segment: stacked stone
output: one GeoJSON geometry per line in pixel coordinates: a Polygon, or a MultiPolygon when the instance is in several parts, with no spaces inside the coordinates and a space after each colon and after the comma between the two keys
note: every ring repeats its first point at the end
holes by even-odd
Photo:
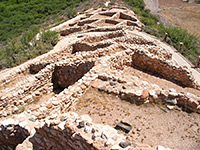
{"type": "Polygon", "coordinates": [[[117,44],[115,44],[108,48],[100,49],[90,52],[80,52],[75,54],[73,58],[68,58],[67,57],[65,61],[61,61],[57,63],[52,63],[48,65],[43,69],[38,72],[38,70],[42,68],[38,65],[39,63],[36,64],[37,67],[33,69],[39,73],[37,73],[19,82],[13,87],[9,89],[2,90],[1,105],[1,109],[4,111],[1,111],[0,117],[4,117],[9,115],[12,114],[18,113],[22,110],[18,109],[26,104],[29,104],[33,102],[38,99],[41,95],[52,92],[53,91],[52,78],[52,73],[54,70],[55,66],[64,66],[74,62],[76,64],[82,60],[85,59],[85,60],[94,61],[96,60],[96,58],[108,55],[111,52],[121,48],[121,46],[117,44]]]}
{"type": "Polygon", "coordinates": [[[135,66],[141,69],[152,72],[156,74],[161,75],[167,79],[174,81],[176,81],[185,86],[194,88],[198,88],[198,86],[196,83],[190,70],[185,67],[179,66],[174,62],[172,60],[168,60],[164,59],[152,54],[147,51],[136,49],[135,51],[134,49],[134,54],[132,56],[132,60],[133,66],[135,66]]]}
{"type": "Polygon", "coordinates": [[[20,144],[30,135],[27,129],[25,129],[18,124],[13,124],[14,122],[14,120],[10,119],[6,120],[4,120],[1,125],[0,128],[0,146],[1,150],[15,149],[18,144],[20,144]]]}
{"type": "MultiPolygon", "coordinates": [[[[126,140],[125,136],[118,134],[117,130],[107,125],[98,124],[94,124],[91,118],[87,115],[83,115],[79,117],[76,113],[72,112],[60,114],[55,119],[54,117],[46,118],[37,123],[34,119],[28,117],[31,115],[25,114],[15,117],[15,121],[11,119],[8,119],[1,122],[0,144],[2,149],[14,149],[18,150],[25,149],[29,150],[36,149],[58,149],[63,150],[78,149],[82,150],[89,149],[122,149],[128,150],[135,149],[137,150],[142,149],[154,150],[157,148],[147,145],[133,142],[126,140]],[[30,121],[23,121],[23,118],[29,118],[30,121]]],[[[161,145],[157,147],[158,150],[161,146],[164,149],[161,145]]],[[[165,150],[170,150],[169,148],[165,150]]]]}
{"type": "Polygon", "coordinates": [[[29,77],[30,78],[26,78],[20,82],[19,82],[13,87],[4,91],[2,89],[3,94],[4,94],[1,98],[1,102],[2,106],[1,108],[2,110],[0,116],[0,117],[4,117],[8,115],[18,113],[23,110],[20,110],[20,106],[22,109],[25,104],[29,104],[31,103],[41,95],[50,91],[52,91],[51,84],[51,75],[54,68],[53,65],[49,65],[49,66],[45,68],[37,74],[34,75],[29,77]]]}
{"type": "Polygon", "coordinates": [[[151,84],[146,81],[141,81],[138,77],[134,76],[124,75],[123,71],[120,71],[116,72],[112,70],[107,69],[104,73],[99,72],[98,77],[99,78],[92,83],[92,87],[97,88],[98,90],[106,92],[110,94],[114,94],[133,103],[135,103],[142,104],[151,102],[152,103],[157,103],[166,104],[170,109],[172,105],[172,109],[175,105],[181,106],[195,112],[200,113],[200,97],[190,93],[186,93],[178,92],[174,89],[172,88],[168,89],[166,88],[162,88],[155,84],[151,84]]]}

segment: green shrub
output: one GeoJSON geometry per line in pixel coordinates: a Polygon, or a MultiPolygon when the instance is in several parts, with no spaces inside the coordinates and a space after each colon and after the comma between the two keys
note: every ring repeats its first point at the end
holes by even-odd
{"type": "Polygon", "coordinates": [[[54,31],[47,30],[49,31],[43,31],[41,35],[41,40],[45,43],[49,43],[53,45],[54,47],[58,41],[58,32],[54,31]]]}
{"type": "Polygon", "coordinates": [[[125,0],[125,1],[129,6],[136,7],[142,10],[144,9],[145,5],[144,1],[142,0],[125,0]]]}
{"type": "Polygon", "coordinates": [[[34,32],[29,32],[24,34],[20,40],[16,39],[9,40],[9,41],[6,47],[0,51],[0,69],[11,67],[13,67],[22,63],[30,59],[47,52],[52,49],[54,45],[58,42],[58,33],[54,31],[51,31],[47,30],[49,31],[44,31],[42,32],[39,40],[35,40],[33,34],[34,35],[38,34],[34,32]],[[36,44],[33,46],[30,45],[30,41],[31,42],[36,44]],[[32,36],[32,40],[31,38],[32,36]]]}
{"type": "Polygon", "coordinates": [[[62,16],[59,16],[62,11],[61,15],[65,12],[67,13],[66,17],[70,18],[75,16],[76,14],[73,10],[74,7],[79,3],[83,1],[84,0],[65,0],[67,1],[59,0],[28,0],[18,0],[17,4],[15,0],[1,0],[0,3],[0,42],[4,44],[6,44],[6,40],[10,38],[15,38],[19,36],[21,36],[22,32],[29,30],[31,26],[38,25],[42,23],[47,22],[50,20],[52,15],[56,15],[55,19],[62,17],[62,16]]]}

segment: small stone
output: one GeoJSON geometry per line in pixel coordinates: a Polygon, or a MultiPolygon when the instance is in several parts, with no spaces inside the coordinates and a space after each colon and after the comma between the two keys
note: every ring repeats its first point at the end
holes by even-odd
{"type": "Polygon", "coordinates": [[[176,93],[176,90],[174,88],[170,88],[169,91],[169,92],[173,92],[176,93]]]}
{"type": "Polygon", "coordinates": [[[5,100],[6,98],[6,96],[2,96],[1,99],[1,100],[5,100]]]}
{"type": "Polygon", "coordinates": [[[52,101],[52,103],[54,106],[58,106],[59,104],[58,100],[54,101],[52,101]]]}
{"type": "Polygon", "coordinates": [[[149,97],[149,92],[146,88],[145,90],[143,90],[141,98],[144,99],[148,97],[149,97]]]}
{"type": "Polygon", "coordinates": [[[85,85],[81,85],[80,87],[83,91],[84,90],[87,88],[85,85]]]}
{"type": "Polygon", "coordinates": [[[91,128],[87,126],[85,126],[84,131],[86,133],[87,133],[91,132],[91,128]]]}
{"type": "Polygon", "coordinates": [[[104,86],[100,87],[97,89],[100,91],[105,91],[106,89],[106,87],[104,86]]]}
{"type": "Polygon", "coordinates": [[[135,93],[136,96],[140,97],[142,94],[142,90],[137,90],[135,93]]]}
{"type": "Polygon", "coordinates": [[[19,110],[18,106],[17,108],[16,106],[14,109],[14,112],[18,112],[19,110]]]}
{"type": "Polygon", "coordinates": [[[188,106],[190,106],[192,108],[197,108],[197,107],[199,104],[200,103],[196,100],[192,98],[189,98],[188,101],[188,106]]]}
{"type": "Polygon", "coordinates": [[[103,139],[108,139],[108,137],[106,136],[107,135],[102,132],[101,137],[103,139]]]}
{"type": "Polygon", "coordinates": [[[165,88],[164,87],[161,91],[161,93],[164,97],[168,97],[169,91],[165,88]]]}
{"type": "Polygon", "coordinates": [[[37,97],[41,95],[42,94],[38,91],[37,90],[34,94],[36,95],[34,96],[38,96],[37,97]]]}
{"type": "Polygon", "coordinates": [[[167,108],[170,110],[174,109],[174,106],[167,105],[167,108]]]}
{"type": "Polygon", "coordinates": [[[65,128],[65,122],[61,122],[58,126],[60,129],[64,130],[65,128]]]}
{"type": "Polygon", "coordinates": [[[142,86],[145,87],[149,84],[147,81],[142,81],[142,86]]]}
{"type": "Polygon", "coordinates": [[[13,94],[14,97],[18,96],[18,93],[17,92],[13,94]]]}
{"type": "Polygon", "coordinates": [[[177,97],[178,95],[178,93],[173,92],[169,92],[169,96],[173,97],[177,97]]]}
{"type": "Polygon", "coordinates": [[[159,98],[158,97],[157,95],[153,95],[153,99],[155,100],[159,98]]]}
{"type": "Polygon", "coordinates": [[[119,145],[120,147],[125,148],[132,145],[131,144],[130,142],[120,142],[119,145]]]}
{"type": "Polygon", "coordinates": [[[165,99],[166,102],[170,104],[176,105],[177,104],[177,100],[175,98],[171,98],[169,97],[165,99]]]}
{"type": "Polygon", "coordinates": [[[35,122],[37,121],[33,118],[29,118],[30,121],[35,122]]]}
{"type": "Polygon", "coordinates": [[[6,102],[1,106],[6,107],[8,104],[8,102],[6,102]]]}
{"type": "Polygon", "coordinates": [[[79,123],[77,127],[80,129],[80,128],[84,128],[85,126],[85,125],[84,121],[83,121],[79,122],[79,123]]]}
{"type": "Polygon", "coordinates": [[[152,96],[156,95],[156,91],[154,90],[150,90],[149,93],[150,96],[152,96]]]}
{"type": "Polygon", "coordinates": [[[151,86],[155,89],[159,89],[160,87],[156,84],[152,84],[151,86]]]}
{"type": "Polygon", "coordinates": [[[111,81],[108,83],[112,86],[116,85],[116,82],[111,81]]]}
{"type": "Polygon", "coordinates": [[[49,109],[53,107],[53,105],[54,104],[50,103],[45,106],[49,109]]]}
{"type": "Polygon", "coordinates": [[[92,83],[91,87],[96,88],[98,88],[99,83],[96,81],[92,83]]]}
{"type": "Polygon", "coordinates": [[[96,129],[94,128],[92,128],[91,133],[95,133],[96,131],[96,129]]]}

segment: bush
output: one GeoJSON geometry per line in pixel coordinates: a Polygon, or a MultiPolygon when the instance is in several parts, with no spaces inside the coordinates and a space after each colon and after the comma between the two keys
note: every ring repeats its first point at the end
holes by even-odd
{"type": "Polygon", "coordinates": [[[58,33],[54,31],[43,31],[41,34],[41,38],[38,40],[35,39],[35,35],[38,33],[34,32],[30,31],[30,32],[25,33],[20,40],[16,39],[9,40],[8,44],[5,48],[0,51],[0,69],[11,67],[13,67],[22,63],[32,58],[47,52],[52,49],[54,45],[58,42],[58,33]],[[35,44],[34,46],[33,46],[29,43],[31,42],[35,44]],[[31,38],[32,36],[32,40],[31,38]]]}
{"type": "Polygon", "coordinates": [[[5,41],[10,38],[15,38],[19,36],[24,32],[28,30],[31,26],[38,25],[42,23],[46,22],[51,19],[51,15],[57,15],[56,19],[63,16],[59,16],[60,12],[62,11],[67,13],[66,17],[71,18],[69,17],[74,17],[76,14],[73,10],[74,7],[83,0],[65,0],[67,1],[59,0],[28,0],[18,0],[18,2],[15,1],[17,0],[1,0],[0,3],[0,40],[2,43],[6,43],[5,41]]]}
{"type": "Polygon", "coordinates": [[[41,34],[41,39],[44,43],[48,43],[54,46],[55,46],[58,41],[58,32],[54,31],[53,31],[47,30],[49,31],[43,31],[41,34]]]}
{"type": "Polygon", "coordinates": [[[144,1],[142,0],[125,0],[125,1],[129,6],[136,7],[142,10],[144,9],[145,5],[144,1]]]}

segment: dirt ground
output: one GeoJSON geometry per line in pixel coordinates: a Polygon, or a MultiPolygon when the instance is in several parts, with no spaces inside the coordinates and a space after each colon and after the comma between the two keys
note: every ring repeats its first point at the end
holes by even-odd
{"type": "MultiPolygon", "coordinates": [[[[100,92],[96,89],[90,88],[82,97],[76,106],[76,112],[80,115],[85,114],[89,114],[95,123],[106,124],[115,127],[118,122],[122,121],[126,122],[132,125],[133,129],[127,134],[128,139],[135,143],[139,142],[150,145],[153,147],[159,145],[163,145],[163,146],[178,150],[198,150],[200,146],[200,119],[199,114],[193,113],[188,113],[184,112],[179,109],[169,110],[163,105],[159,105],[147,104],[138,106],[129,102],[121,100],[117,96],[107,94],[103,92],[100,92]]],[[[121,130],[120,133],[125,134],[121,130]]]]}
{"type": "Polygon", "coordinates": [[[152,84],[156,84],[162,88],[172,88],[176,89],[177,92],[185,92],[185,93],[189,92],[200,96],[200,91],[193,88],[184,87],[177,85],[177,84],[163,78],[155,76],[155,75],[148,73],[146,73],[144,72],[131,67],[128,67],[124,69],[124,75],[130,75],[137,76],[140,80],[145,81],[146,81],[152,84]]]}
{"type": "MultiPolygon", "coordinates": [[[[98,91],[97,89],[89,88],[76,105],[76,111],[79,115],[88,114],[90,115],[95,123],[107,124],[113,127],[121,121],[127,122],[133,126],[133,128],[131,132],[127,134],[128,139],[134,142],[139,143],[149,144],[153,147],[158,145],[162,145],[176,150],[197,150],[200,146],[200,118],[199,114],[195,113],[189,113],[182,111],[177,105],[174,110],[169,110],[165,105],[151,104],[145,104],[138,106],[129,102],[122,100],[116,96],[102,92],[98,91]]],[[[200,96],[200,91],[190,88],[184,88],[172,82],[156,76],[141,71],[131,67],[124,68],[124,76],[129,75],[137,76],[141,80],[146,81],[152,84],[156,84],[161,87],[174,88],[179,92],[190,92],[200,96]]],[[[124,134],[122,131],[118,131],[124,134]]]]}
{"type": "Polygon", "coordinates": [[[195,3],[194,0],[190,0],[189,3],[184,2],[181,0],[154,0],[148,1],[150,0],[144,0],[145,4],[146,4],[146,8],[150,9],[152,13],[158,16],[159,16],[160,20],[166,25],[171,24],[181,27],[188,30],[188,32],[194,35],[196,35],[200,40],[200,29],[199,31],[200,25],[200,4],[195,3]]]}
{"type": "Polygon", "coordinates": [[[190,33],[196,35],[200,37],[200,29],[199,31],[200,25],[200,7],[196,8],[187,8],[181,9],[165,10],[161,11],[161,14],[168,20],[175,25],[180,26],[183,28],[187,29],[189,32],[190,33]]]}
{"type": "Polygon", "coordinates": [[[181,0],[158,0],[159,2],[159,8],[168,8],[181,7],[196,6],[199,4],[194,3],[194,0],[190,0],[190,2],[188,3],[184,2],[181,0]]]}

